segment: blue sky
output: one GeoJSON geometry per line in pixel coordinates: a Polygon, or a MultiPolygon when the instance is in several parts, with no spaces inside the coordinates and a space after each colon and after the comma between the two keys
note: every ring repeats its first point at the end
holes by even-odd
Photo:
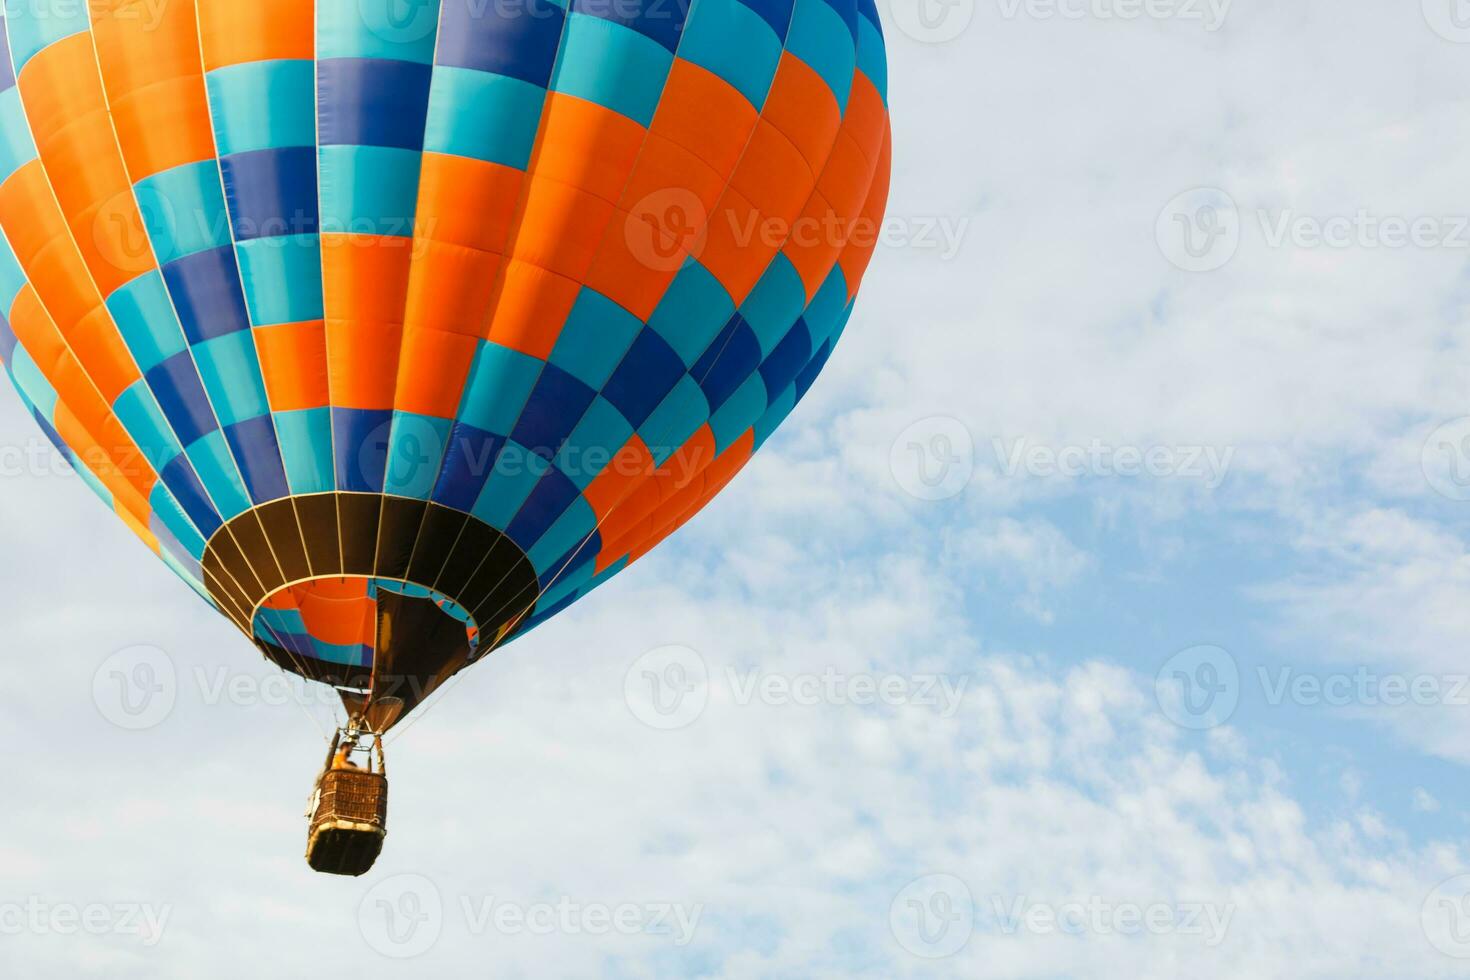
{"type": "MultiPolygon", "coordinates": [[[[280,677],[113,523],[76,478],[22,468],[3,479],[5,646],[15,684],[0,686],[0,735],[12,749],[0,825],[0,971],[26,977],[296,976],[330,956],[359,975],[705,977],[1423,978],[1464,976],[1470,956],[1470,814],[1467,665],[1470,511],[1450,467],[1468,463],[1455,423],[1470,414],[1470,140],[1463,139],[1470,43],[1445,3],[1160,3],[1134,18],[1127,3],[970,2],[924,8],[894,0],[888,18],[895,142],[894,222],[839,349],[806,402],[716,504],[644,563],[464,677],[393,745],[393,826],[381,865],[363,881],[321,880],[303,867],[300,809],[321,754],[321,703],[274,687],[280,677]],[[1238,672],[1238,706],[1223,724],[1200,729],[1171,721],[1170,658],[1202,645],[1223,648],[1238,672]],[[1359,677],[1430,686],[1423,706],[1270,695],[1278,679],[1359,677]],[[1088,462],[1074,475],[1005,462],[1018,441],[1047,458],[1088,456],[1091,447],[1159,454],[1151,475],[1088,462]],[[145,662],[169,688],[146,726],[119,714],[110,683],[145,662]],[[108,909],[98,935],[66,934],[18,915],[33,906],[108,909]],[[127,908],[162,923],[157,935],[119,926],[127,908]],[[1229,466],[1202,474],[1188,462],[1210,451],[1229,466]],[[894,696],[868,704],[853,695],[888,681],[894,696]],[[690,685],[673,703],[655,685],[674,676],[690,685]],[[1153,908],[1158,929],[1117,929],[1153,908]],[[622,909],[628,930],[597,927],[622,909]],[[917,477],[948,472],[935,492],[917,477]]],[[[0,448],[39,441],[9,395],[0,396],[0,448]]]]}

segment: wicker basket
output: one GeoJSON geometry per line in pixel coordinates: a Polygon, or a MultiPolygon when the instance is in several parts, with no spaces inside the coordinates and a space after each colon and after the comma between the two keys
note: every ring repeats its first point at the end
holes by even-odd
{"type": "Polygon", "coordinates": [[[307,855],[308,863],[316,872],[358,877],[370,870],[381,852],[386,832],[388,785],[386,776],[380,773],[350,770],[328,770],[321,776],[315,807],[311,817],[307,855]]]}

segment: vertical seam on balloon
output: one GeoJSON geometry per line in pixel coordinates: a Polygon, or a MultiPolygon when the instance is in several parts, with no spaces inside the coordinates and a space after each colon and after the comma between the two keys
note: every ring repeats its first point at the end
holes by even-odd
{"type": "MultiPolygon", "coordinates": [[[[403,377],[403,357],[407,335],[407,311],[412,288],[416,245],[418,238],[415,230],[409,239],[410,262],[400,318],[401,324],[398,355],[395,367],[396,380],[386,445],[384,469],[384,489],[386,494],[388,477],[392,471],[393,435],[397,420],[398,389],[403,377]]],[[[425,94],[424,126],[420,141],[418,183],[416,190],[414,224],[416,230],[420,203],[423,195],[423,175],[429,119],[428,112],[432,97],[437,58],[443,27],[443,2],[439,0],[437,8],[434,45],[428,66],[429,79],[425,94]]],[[[418,528],[405,570],[407,576],[416,556],[430,511],[427,505],[418,528]]],[[[375,571],[382,556],[383,511],[380,507],[375,554],[375,571]]],[[[446,435],[445,450],[440,454],[439,470],[442,470],[449,443],[446,435]]],[[[431,503],[432,486],[426,504],[431,503]]],[[[454,426],[451,418],[450,433],[454,426]]]]}
{"type": "Polygon", "coordinates": [[[331,332],[326,309],[326,255],[322,232],[321,130],[320,41],[320,5],[313,0],[313,23],[312,32],[313,54],[313,91],[312,106],[315,143],[313,150],[313,161],[316,173],[316,187],[319,245],[319,257],[322,284],[323,340],[327,377],[328,404],[327,409],[330,455],[327,463],[332,474],[332,499],[337,522],[337,535],[339,563],[344,579],[346,575],[345,547],[341,509],[342,490],[337,472],[336,429],[335,423],[336,401],[333,380],[334,373],[330,338],[331,332]]]}

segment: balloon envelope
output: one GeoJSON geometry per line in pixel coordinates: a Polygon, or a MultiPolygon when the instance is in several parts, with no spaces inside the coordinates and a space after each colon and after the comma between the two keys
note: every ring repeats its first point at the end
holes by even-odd
{"type": "Polygon", "coordinates": [[[189,584],[285,669],[347,689],[391,725],[462,667],[562,610],[662,542],[724,488],[806,393],[845,327],[884,212],[890,166],[884,44],[871,0],[501,0],[213,0],[149,5],[131,0],[32,0],[7,7],[0,89],[0,356],[34,418],[118,516],[189,584]]]}

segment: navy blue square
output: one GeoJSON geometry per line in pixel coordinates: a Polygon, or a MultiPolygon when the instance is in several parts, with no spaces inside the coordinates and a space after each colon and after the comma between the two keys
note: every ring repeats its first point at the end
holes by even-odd
{"type": "Polygon", "coordinates": [[[460,422],[452,427],[447,448],[437,483],[432,495],[434,501],[445,506],[468,512],[472,510],[506,441],[503,437],[460,422]]]}
{"type": "Polygon", "coordinates": [[[428,65],[389,59],[340,58],[318,61],[319,145],[351,145],[393,147],[414,150],[422,150],[432,68],[428,65]]]}
{"type": "Polygon", "coordinates": [[[630,349],[602,391],[603,397],[613,405],[636,430],[641,426],[685,374],[685,367],[678,355],[655,331],[645,328],[636,337],[630,349]]]}
{"type": "Polygon", "coordinates": [[[797,375],[810,359],[811,353],[809,332],[804,320],[798,320],[792,329],[760,367],[760,372],[771,398],[775,399],[793,382],[797,375]]]}
{"type": "Polygon", "coordinates": [[[223,522],[210,502],[202,484],[185,455],[181,454],[160,471],[160,479],[198,531],[207,540],[221,527],[223,522]]]}
{"type": "Polygon", "coordinates": [[[691,374],[704,393],[713,414],[759,367],[762,355],[759,340],[746,322],[737,313],[691,370],[691,374]]]}
{"type": "Polygon", "coordinates": [[[689,5],[678,0],[619,0],[613,3],[606,0],[573,0],[572,8],[575,12],[617,23],[636,31],[662,45],[671,53],[676,51],[688,15],[689,5]]]}
{"type": "Polygon", "coordinates": [[[271,416],[264,415],[225,427],[223,431],[251,497],[257,505],[290,496],[280,448],[271,416]]]}
{"type": "Polygon", "coordinates": [[[551,467],[536,485],[505,532],[523,551],[529,551],[581,493],[578,487],[555,467],[551,467]]]}
{"type": "Polygon", "coordinates": [[[186,338],[191,345],[250,328],[250,324],[241,285],[240,275],[232,245],[225,245],[218,248],[195,253],[168,263],[162,271],[186,338]]]}
{"type": "Polygon", "coordinates": [[[241,240],[302,234],[316,234],[319,228],[317,182],[317,155],[315,147],[291,147],[253,151],[229,155],[220,159],[225,192],[236,239],[241,240]]]}
{"type": "Polygon", "coordinates": [[[545,88],[548,84],[560,43],[565,17],[564,9],[549,0],[528,0],[508,5],[477,0],[443,0],[436,62],[440,64],[475,69],[516,78],[545,88]]]}
{"type": "Polygon", "coordinates": [[[164,415],[182,446],[189,447],[201,437],[215,430],[218,424],[212,405],[204,389],[190,351],[183,351],[174,355],[148,371],[145,376],[146,383],[155,396],[164,415]]]}
{"type": "Polygon", "coordinates": [[[833,349],[832,344],[829,340],[801,371],[795,380],[795,395],[798,402],[804,397],[824,367],[833,349]]]}
{"type": "Polygon", "coordinates": [[[332,414],[337,489],[349,492],[382,493],[384,489],[393,414],[391,410],[366,410],[334,408],[332,414]]]}
{"type": "Polygon", "coordinates": [[[523,409],[511,436],[517,443],[548,460],[552,459],[583,416],[596,394],[592,389],[568,372],[548,363],[544,368],[523,409]]]}

